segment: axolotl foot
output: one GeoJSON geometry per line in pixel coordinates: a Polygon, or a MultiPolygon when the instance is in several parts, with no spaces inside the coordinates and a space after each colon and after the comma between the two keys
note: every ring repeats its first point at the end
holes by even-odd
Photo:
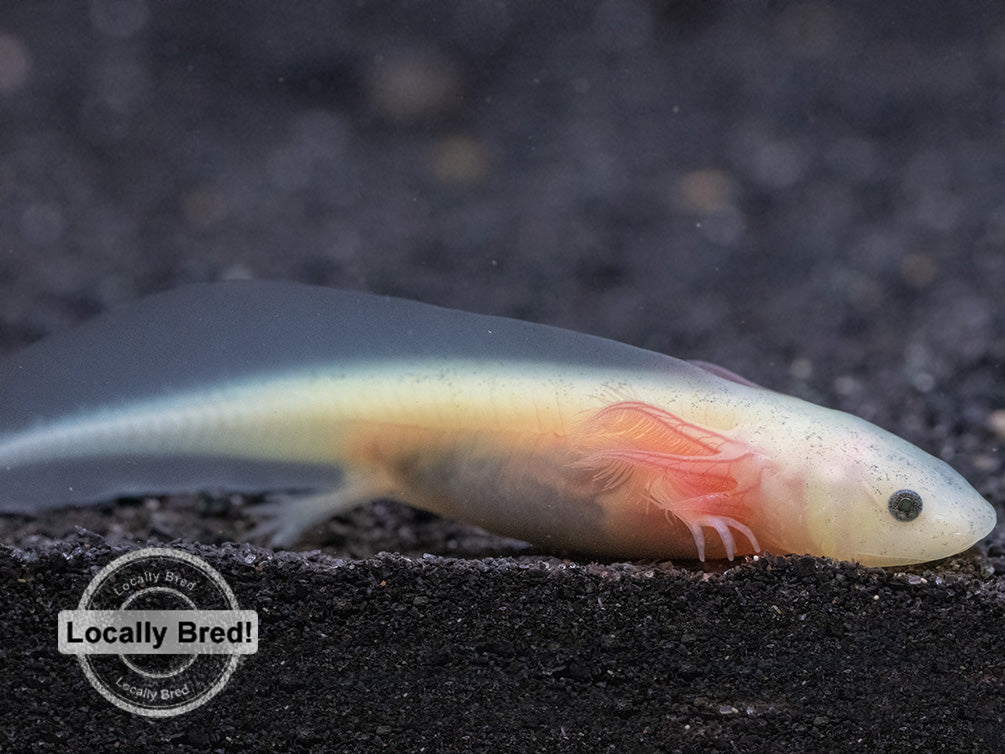
{"type": "Polygon", "coordinates": [[[751,529],[733,518],[723,516],[703,515],[687,519],[681,519],[690,531],[694,539],[700,561],[705,561],[705,537],[702,527],[714,528],[720,537],[729,560],[733,560],[736,552],[736,544],[731,528],[745,536],[752,546],[755,552],[761,549],[755,536],[751,529]]]}
{"type": "Polygon", "coordinates": [[[335,490],[322,493],[286,494],[271,496],[268,501],[253,507],[250,513],[260,522],[246,535],[245,540],[264,543],[275,548],[291,546],[309,529],[341,513],[386,495],[387,491],[370,484],[360,483],[347,485],[335,490]]]}

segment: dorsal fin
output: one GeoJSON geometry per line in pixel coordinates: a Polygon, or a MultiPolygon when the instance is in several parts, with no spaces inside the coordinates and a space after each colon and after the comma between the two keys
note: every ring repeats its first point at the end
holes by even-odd
{"type": "Polygon", "coordinates": [[[700,360],[689,360],[689,363],[707,372],[716,376],[745,386],[767,390],[770,389],[764,387],[745,378],[726,368],[716,364],[700,360]]]}

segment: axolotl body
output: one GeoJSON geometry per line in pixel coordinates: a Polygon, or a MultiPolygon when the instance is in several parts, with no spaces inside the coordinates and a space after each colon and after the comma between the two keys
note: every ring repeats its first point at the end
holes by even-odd
{"type": "Polygon", "coordinates": [[[945,463],[864,420],[753,385],[720,368],[684,361],[597,337],[515,320],[460,312],[405,300],[281,282],[236,282],[185,287],[108,313],[76,329],[49,337],[0,363],[0,510],[25,512],[136,495],[218,490],[303,492],[274,506],[265,529],[277,541],[292,541],[304,528],[337,512],[376,498],[391,498],[559,551],[628,558],[720,558],[761,552],[813,554],[879,566],[939,559],[966,549],[988,533],[996,521],[994,508],[945,463]]]}

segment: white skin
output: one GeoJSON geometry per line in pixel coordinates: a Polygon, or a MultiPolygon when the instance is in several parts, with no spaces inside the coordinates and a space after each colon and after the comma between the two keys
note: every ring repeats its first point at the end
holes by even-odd
{"type": "Polygon", "coordinates": [[[995,528],[996,510],[947,464],[894,435],[856,417],[776,394],[773,400],[791,405],[784,433],[775,428],[754,433],[772,457],[793,459],[787,464],[773,465],[763,478],[764,494],[777,502],[761,527],[790,534],[782,550],[809,552],[870,565],[896,565],[928,561],[946,557],[968,548],[995,528]]]}

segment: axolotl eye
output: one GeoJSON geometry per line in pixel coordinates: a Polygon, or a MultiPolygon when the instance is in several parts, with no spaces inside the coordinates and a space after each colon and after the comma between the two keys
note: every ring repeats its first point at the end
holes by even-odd
{"type": "Polygon", "coordinates": [[[920,515],[923,505],[923,503],[920,495],[912,490],[907,489],[903,489],[895,492],[890,496],[888,504],[889,510],[893,517],[899,521],[911,521],[915,519],[920,515]]]}

